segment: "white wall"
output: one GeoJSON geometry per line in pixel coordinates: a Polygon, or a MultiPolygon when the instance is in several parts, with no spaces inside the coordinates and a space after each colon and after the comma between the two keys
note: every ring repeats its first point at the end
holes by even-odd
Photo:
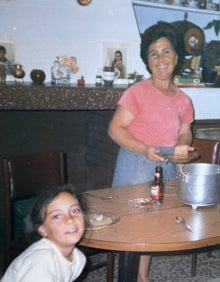
{"type": "Polygon", "coordinates": [[[78,4],[76,0],[40,0],[36,1],[30,0],[0,0],[0,42],[7,40],[14,41],[16,45],[16,60],[23,65],[26,72],[25,81],[30,81],[29,74],[33,68],[40,68],[44,70],[47,76],[46,80],[50,82],[50,68],[57,55],[67,54],[77,56],[78,64],[80,71],[72,76],[72,82],[75,82],[82,74],[87,83],[94,83],[98,67],[103,67],[103,42],[121,42],[129,44],[130,48],[128,72],[132,72],[137,69],[141,73],[146,71],[139,57],[139,48],[140,40],[139,33],[130,0],[93,0],[91,4],[85,7],[78,4]]]}
{"type": "MultiPolygon", "coordinates": [[[[91,4],[85,7],[78,5],[77,0],[40,0],[36,1],[32,0],[0,0],[0,43],[9,41],[14,43],[16,48],[15,52],[16,62],[23,64],[26,74],[24,81],[30,81],[29,75],[31,70],[35,68],[43,69],[46,73],[46,81],[50,81],[50,68],[57,55],[66,54],[76,56],[78,60],[79,72],[72,76],[72,82],[74,82],[83,75],[87,83],[94,83],[96,74],[98,68],[103,66],[103,42],[114,42],[129,44],[127,60],[128,61],[127,72],[137,71],[141,74],[148,75],[142,62],[139,56],[139,48],[140,40],[139,31],[134,14],[133,8],[130,0],[93,0],[91,4]]],[[[152,13],[154,22],[165,17],[163,10],[158,16],[152,13]]],[[[175,12],[169,12],[173,14],[169,21],[175,20],[175,12]]],[[[204,20],[201,14],[201,27],[204,27],[204,20]]]]}

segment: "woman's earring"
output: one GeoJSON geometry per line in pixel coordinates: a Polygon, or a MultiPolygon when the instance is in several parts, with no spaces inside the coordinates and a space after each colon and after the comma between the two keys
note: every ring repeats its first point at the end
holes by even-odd
{"type": "Polygon", "coordinates": [[[176,56],[175,59],[175,65],[177,65],[178,61],[178,56],[176,56]]]}

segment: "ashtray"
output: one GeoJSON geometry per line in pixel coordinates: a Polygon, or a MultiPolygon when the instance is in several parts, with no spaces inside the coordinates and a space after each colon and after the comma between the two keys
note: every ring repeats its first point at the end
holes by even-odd
{"type": "Polygon", "coordinates": [[[160,207],[161,203],[160,202],[156,200],[152,200],[151,198],[136,198],[128,201],[129,206],[130,206],[138,210],[143,211],[149,211],[156,210],[160,207]]]}

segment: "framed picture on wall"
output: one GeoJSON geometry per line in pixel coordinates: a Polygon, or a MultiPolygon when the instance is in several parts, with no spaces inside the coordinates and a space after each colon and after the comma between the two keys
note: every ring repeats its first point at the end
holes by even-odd
{"type": "Polygon", "coordinates": [[[114,65],[114,62],[119,59],[121,58],[121,63],[123,64],[124,72],[125,76],[127,73],[127,71],[129,67],[130,51],[130,47],[128,43],[120,42],[103,42],[103,66],[109,66],[114,65]]]}
{"type": "Polygon", "coordinates": [[[15,64],[15,55],[14,48],[14,44],[9,42],[1,42],[0,40],[0,46],[1,46],[5,47],[6,51],[6,58],[10,61],[12,65],[15,64]]]}

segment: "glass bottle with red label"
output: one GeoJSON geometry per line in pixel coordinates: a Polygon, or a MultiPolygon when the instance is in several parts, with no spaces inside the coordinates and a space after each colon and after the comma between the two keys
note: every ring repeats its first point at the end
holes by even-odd
{"type": "Polygon", "coordinates": [[[162,179],[162,167],[158,166],[156,166],[155,173],[154,181],[152,183],[150,189],[150,195],[152,200],[156,200],[162,203],[163,202],[164,190],[164,185],[162,179]]]}

